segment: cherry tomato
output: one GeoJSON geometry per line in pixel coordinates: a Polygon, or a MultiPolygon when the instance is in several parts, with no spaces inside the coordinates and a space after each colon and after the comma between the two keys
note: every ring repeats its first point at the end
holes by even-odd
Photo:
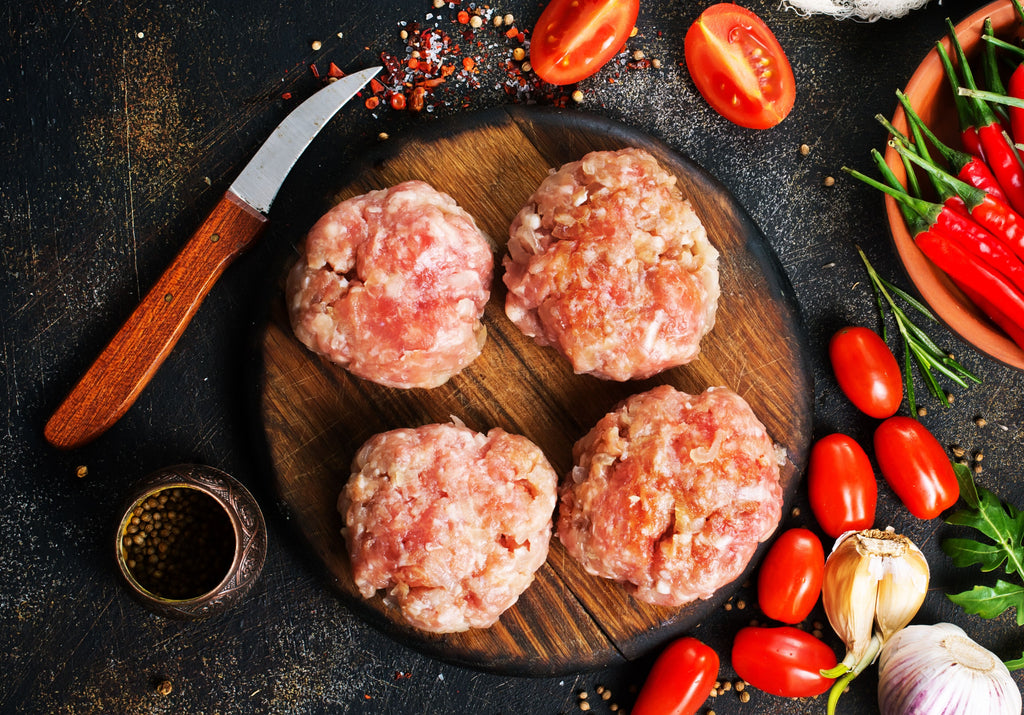
{"type": "Polygon", "coordinates": [[[760,690],[783,697],[813,697],[823,693],[831,687],[833,679],[822,676],[819,671],[834,668],[838,660],[829,646],[809,633],[791,626],[769,627],[752,627],[742,628],[735,637],[732,650],[732,664],[739,677],[760,690]]]}
{"type": "Polygon", "coordinates": [[[774,35],[761,18],[749,10],[731,3],[720,3],[708,7],[688,30],[684,45],[685,60],[691,77],[702,96],[722,116],[740,126],[756,129],[765,129],[776,125],[790,113],[795,101],[795,80],[788,58],[774,35]]]}
{"type": "Polygon", "coordinates": [[[953,505],[959,497],[959,487],[953,467],[942,446],[926,427],[916,420],[908,417],[896,416],[882,422],[874,432],[874,451],[883,477],[910,512],[919,519],[931,519],[953,505]]]}
{"type": "Polygon", "coordinates": [[[821,592],[825,557],[821,542],[812,531],[802,528],[792,528],[781,534],[769,550],[760,567],[757,584],[759,606],[767,617],[789,624],[795,624],[804,620],[812,610],[821,592]]]}
{"type": "Polygon", "coordinates": [[[645,682],[631,713],[635,715],[693,715],[710,695],[719,671],[719,659],[715,651],[700,641],[689,636],[675,641],[664,650],[656,661],[645,682]]]}
{"type": "Polygon", "coordinates": [[[846,327],[838,331],[832,338],[829,345],[829,355],[836,378],[842,391],[856,407],[869,416],[882,419],[892,416],[898,409],[903,399],[903,383],[899,366],[887,344],[872,330],[862,327],[846,327]]]}
{"type": "Polygon", "coordinates": [[[849,530],[861,530],[873,527],[877,500],[878,486],[869,457],[858,443],[848,436],[839,433],[826,436],[815,443],[810,452],[808,472],[808,488],[811,508],[820,526],[825,533],[834,538],[849,530]]]}
{"type": "Polygon", "coordinates": [[[543,80],[552,84],[561,85],[577,82],[595,73],[622,49],[635,24],[639,9],[639,0],[552,0],[543,11],[535,27],[530,46],[530,62],[537,75],[543,80]]]}

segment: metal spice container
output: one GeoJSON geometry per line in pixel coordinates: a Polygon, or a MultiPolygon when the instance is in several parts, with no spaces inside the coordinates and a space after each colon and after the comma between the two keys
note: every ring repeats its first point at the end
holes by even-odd
{"type": "Polygon", "coordinates": [[[169,618],[194,619],[206,617],[227,609],[247,593],[259,576],[266,557],[267,537],[264,519],[256,501],[243,485],[226,473],[208,466],[183,464],[165,468],[148,476],[132,490],[117,528],[115,546],[117,564],[131,594],[153,612],[169,618]]]}

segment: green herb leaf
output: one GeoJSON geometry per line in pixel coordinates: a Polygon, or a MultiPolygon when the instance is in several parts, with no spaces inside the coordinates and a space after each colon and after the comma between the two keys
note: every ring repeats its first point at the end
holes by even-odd
{"type": "Polygon", "coordinates": [[[1024,668],[1024,654],[1019,658],[1007,661],[1003,661],[1009,671],[1019,670],[1024,668]]]}
{"type": "Polygon", "coordinates": [[[959,543],[970,540],[950,539],[943,542],[943,550],[956,561],[964,560],[966,565],[972,563],[983,563],[983,570],[990,571],[1004,563],[1007,575],[1020,574],[1024,577],[1024,547],[1021,542],[1024,537],[1024,514],[1010,504],[1001,502],[997,496],[983,488],[977,487],[979,502],[977,507],[959,510],[948,517],[947,523],[976,529],[993,541],[990,550],[986,552],[982,561],[970,560],[976,556],[983,556],[982,552],[977,549],[967,551],[958,548],[959,543]]]}
{"type": "MultiPolygon", "coordinates": [[[[983,571],[992,571],[1002,567],[1006,574],[1024,578],[1024,514],[1011,504],[1003,502],[993,493],[977,485],[970,470],[963,464],[953,464],[960,487],[961,496],[968,506],[953,513],[945,521],[950,524],[973,528],[989,539],[991,543],[965,538],[949,538],[942,542],[942,550],[951,557],[956,567],[979,565],[983,571]]],[[[997,580],[994,586],[976,586],[970,590],[955,594],[948,594],[948,598],[968,612],[986,618],[995,618],[1010,608],[1016,608],[1017,625],[1024,625],[1024,585],[997,580]]]]}
{"type": "Polygon", "coordinates": [[[942,550],[949,555],[957,567],[965,567],[973,565],[980,565],[982,571],[989,572],[999,568],[1007,558],[1007,553],[997,544],[984,544],[975,540],[958,538],[951,538],[943,541],[942,550]]]}
{"type": "Polygon", "coordinates": [[[998,580],[994,586],[976,586],[972,589],[958,594],[947,594],[950,600],[963,608],[967,612],[988,619],[995,618],[1010,608],[1015,608],[1017,625],[1024,625],[1024,586],[1010,583],[1002,580],[998,580]]]}
{"type": "Polygon", "coordinates": [[[880,276],[868,260],[860,246],[856,248],[869,276],[882,322],[881,336],[886,340],[885,309],[886,305],[900,333],[904,348],[904,380],[911,416],[917,415],[911,364],[916,364],[918,373],[931,394],[944,405],[948,406],[946,393],[938,383],[935,372],[964,389],[969,386],[968,380],[979,384],[982,380],[940,349],[932,339],[910,318],[905,310],[895,302],[895,295],[931,322],[938,322],[929,309],[908,294],[880,276]]]}

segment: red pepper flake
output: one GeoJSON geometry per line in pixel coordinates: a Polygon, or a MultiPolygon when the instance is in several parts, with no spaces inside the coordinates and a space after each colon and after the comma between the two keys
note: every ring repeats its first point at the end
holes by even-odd
{"type": "Polygon", "coordinates": [[[420,60],[414,57],[409,59],[407,63],[408,68],[412,70],[418,69],[420,65],[420,60]]]}
{"type": "Polygon", "coordinates": [[[422,87],[415,87],[411,94],[408,105],[410,110],[418,112],[423,110],[425,102],[425,89],[422,87]]]}
{"type": "Polygon", "coordinates": [[[393,109],[398,110],[402,110],[406,108],[406,98],[404,94],[400,93],[396,93],[391,96],[390,100],[390,104],[393,109]]]}
{"type": "Polygon", "coordinates": [[[475,60],[471,57],[466,57],[462,59],[462,64],[465,71],[472,72],[476,65],[475,60]]]}
{"type": "Polygon", "coordinates": [[[380,101],[378,97],[374,96],[371,96],[366,99],[364,103],[367,109],[372,110],[376,109],[378,106],[380,101]]]}
{"type": "Polygon", "coordinates": [[[469,21],[469,13],[464,10],[458,13],[457,17],[459,24],[467,24],[469,21]]]}
{"type": "Polygon", "coordinates": [[[518,38],[520,34],[518,29],[514,25],[505,32],[505,36],[510,39],[514,38],[518,38]]]}
{"type": "Polygon", "coordinates": [[[293,97],[291,92],[286,92],[282,93],[281,98],[284,100],[289,100],[293,97]]]}
{"type": "Polygon", "coordinates": [[[315,64],[313,64],[309,65],[312,74],[316,79],[320,79],[320,74],[315,64]]]}
{"type": "Polygon", "coordinates": [[[331,78],[339,79],[345,76],[345,73],[332,61],[329,66],[327,76],[331,78]]]}
{"type": "Polygon", "coordinates": [[[373,93],[376,94],[383,92],[385,89],[384,85],[375,78],[370,80],[370,88],[373,93]]]}

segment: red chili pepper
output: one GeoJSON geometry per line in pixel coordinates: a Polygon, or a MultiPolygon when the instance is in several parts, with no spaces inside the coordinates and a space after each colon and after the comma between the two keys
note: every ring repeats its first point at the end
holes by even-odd
{"type": "Polygon", "coordinates": [[[946,76],[951,88],[960,128],[961,143],[966,151],[975,156],[984,159],[983,149],[978,136],[973,115],[965,97],[959,94],[960,83],[948,54],[940,41],[936,45],[936,50],[945,71],[946,76]]]}
{"type": "MultiPolygon", "coordinates": [[[[1007,88],[1007,95],[1020,99],[1024,99],[1024,63],[1021,63],[1010,76],[1007,88]]],[[[1015,141],[1020,142],[1024,142],[1024,109],[1011,106],[1008,108],[1012,135],[1015,141]]]]}
{"type": "MultiPolygon", "coordinates": [[[[1024,219],[1004,202],[953,177],[936,166],[927,162],[898,144],[893,144],[897,151],[903,156],[929,173],[942,196],[951,193],[960,200],[959,204],[948,198],[943,204],[957,213],[969,215],[969,222],[975,224],[989,233],[1002,244],[997,250],[1001,252],[1012,252],[1010,258],[1024,259],[1024,219]]],[[[1008,269],[1020,260],[1008,261],[1006,266],[993,264],[1016,283],[1018,279],[1013,277],[1008,269]]]]}
{"type": "MultiPolygon", "coordinates": [[[[986,191],[991,195],[1006,202],[1006,196],[989,167],[974,153],[961,152],[941,142],[937,137],[913,109],[909,100],[903,92],[897,90],[897,96],[903,108],[909,124],[924,134],[950,167],[958,178],[971,186],[986,191]]],[[[978,137],[976,132],[972,132],[974,137],[978,137]]]]}
{"type": "Polygon", "coordinates": [[[1003,314],[1011,323],[1019,328],[1024,329],[1024,297],[1007,279],[972,256],[954,243],[931,232],[925,231],[916,235],[914,240],[919,249],[939,268],[956,281],[982,297],[986,301],[1001,308],[1003,314]]]}
{"type": "Polygon", "coordinates": [[[1024,350],[1024,329],[1014,324],[1000,309],[974,290],[954,279],[954,283],[959,287],[972,302],[1007,334],[1015,344],[1024,350]]]}
{"type": "MultiPolygon", "coordinates": [[[[1024,213],[1024,168],[1013,144],[992,109],[982,100],[973,98],[969,110],[974,118],[983,157],[995,176],[1007,197],[1009,204],[1019,213],[1024,213]]],[[[964,77],[964,86],[973,90],[977,89],[965,54],[958,40],[952,22],[947,19],[950,40],[956,52],[961,71],[964,77]]],[[[955,87],[954,94],[959,97],[959,87],[955,87]]],[[[958,105],[958,111],[962,108],[958,105]]]]}
{"type": "MultiPolygon", "coordinates": [[[[970,218],[943,205],[917,198],[884,185],[857,172],[849,170],[855,177],[891,195],[900,203],[910,231],[916,242],[918,235],[929,234],[937,235],[954,244],[969,257],[982,262],[989,268],[1010,282],[1014,290],[1024,290],[1024,264],[1001,241],[970,218]]],[[[881,159],[877,151],[872,153],[878,163],[881,159]]]]}

